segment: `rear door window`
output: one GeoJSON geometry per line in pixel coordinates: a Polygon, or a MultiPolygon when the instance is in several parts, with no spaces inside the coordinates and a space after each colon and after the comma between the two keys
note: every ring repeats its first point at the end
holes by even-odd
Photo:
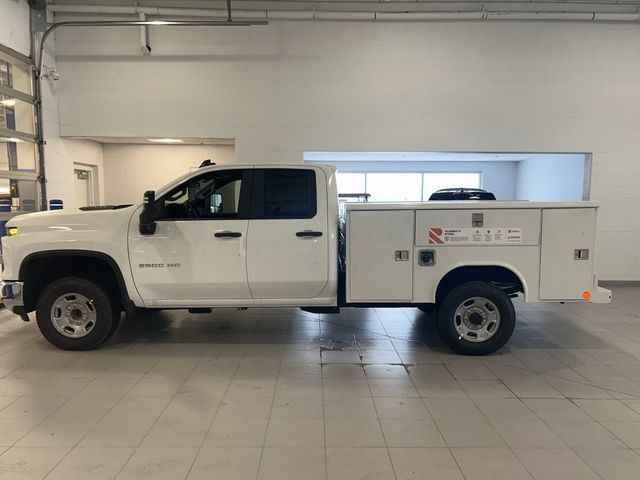
{"type": "Polygon", "coordinates": [[[256,173],[263,181],[257,180],[257,186],[260,191],[256,191],[253,213],[255,218],[286,219],[304,219],[313,218],[317,212],[316,187],[315,171],[306,169],[277,169],[260,169],[256,173]]]}

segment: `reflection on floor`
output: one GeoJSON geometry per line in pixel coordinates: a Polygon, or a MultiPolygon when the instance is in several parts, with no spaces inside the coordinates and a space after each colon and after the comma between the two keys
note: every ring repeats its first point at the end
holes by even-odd
{"type": "Polygon", "coordinates": [[[5,311],[0,311],[0,479],[142,478],[193,479],[474,479],[597,479],[640,478],[640,288],[617,288],[613,305],[517,305],[519,319],[513,339],[501,352],[484,358],[453,356],[439,341],[431,318],[414,309],[345,309],[341,315],[312,315],[293,309],[235,311],[223,308],[212,314],[189,315],[186,311],[147,313],[123,323],[118,334],[99,351],[74,353],[56,350],[43,340],[33,322],[25,324],[5,311]]]}

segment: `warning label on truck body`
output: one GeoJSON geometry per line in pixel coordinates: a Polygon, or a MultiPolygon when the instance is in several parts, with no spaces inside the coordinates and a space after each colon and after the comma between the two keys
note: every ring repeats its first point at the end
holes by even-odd
{"type": "Polygon", "coordinates": [[[428,244],[518,244],[522,243],[522,227],[500,227],[478,228],[446,228],[434,227],[429,229],[428,236],[428,244]]]}

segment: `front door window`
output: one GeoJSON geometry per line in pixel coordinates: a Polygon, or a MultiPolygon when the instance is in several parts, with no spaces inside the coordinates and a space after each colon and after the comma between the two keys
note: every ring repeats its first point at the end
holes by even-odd
{"type": "MultiPolygon", "coordinates": [[[[224,170],[202,175],[194,178],[173,189],[161,199],[162,209],[159,220],[198,219],[222,219],[243,218],[241,196],[245,170],[224,170]]],[[[250,192],[246,192],[247,200],[250,192]]]]}

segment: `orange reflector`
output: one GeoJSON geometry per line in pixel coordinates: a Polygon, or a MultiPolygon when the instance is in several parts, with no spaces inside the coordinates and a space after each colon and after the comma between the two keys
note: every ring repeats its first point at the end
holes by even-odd
{"type": "Polygon", "coordinates": [[[590,299],[591,297],[591,292],[589,291],[584,291],[582,294],[582,298],[586,300],[590,299]]]}

